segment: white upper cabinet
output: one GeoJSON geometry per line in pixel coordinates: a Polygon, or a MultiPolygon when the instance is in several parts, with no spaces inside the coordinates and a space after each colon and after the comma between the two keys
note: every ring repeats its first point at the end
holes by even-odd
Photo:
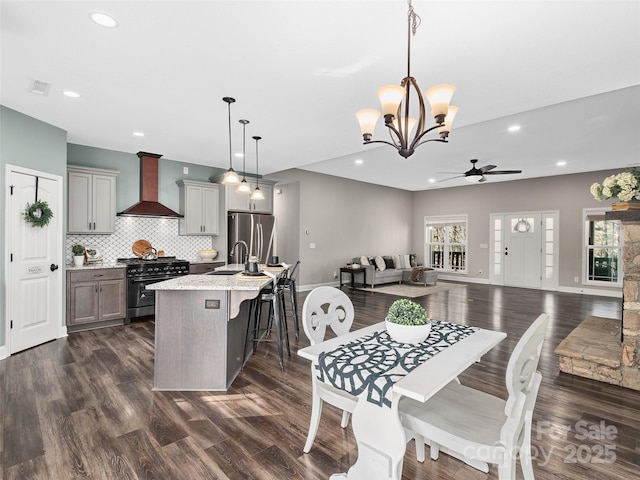
{"type": "Polygon", "coordinates": [[[119,172],[110,170],[96,169],[78,166],[68,166],[68,233],[111,234],[115,229],[116,203],[116,179],[119,172]]]}
{"type": "Polygon", "coordinates": [[[180,180],[176,182],[180,188],[180,213],[184,215],[184,219],[180,219],[180,235],[218,235],[219,231],[219,186],[213,183],[188,180],[180,180]]]}
{"type": "MultiPolygon", "coordinates": [[[[225,207],[226,211],[266,213],[273,214],[273,182],[260,180],[259,186],[264,195],[264,200],[250,200],[250,194],[236,193],[237,186],[223,186],[225,193],[225,207]]],[[[247,177],[247,181],[253,190],[256,185],[254,177],[247,177]]],[[[211,181],[222,183],[222,175],[210,178],[211,181]]]]}

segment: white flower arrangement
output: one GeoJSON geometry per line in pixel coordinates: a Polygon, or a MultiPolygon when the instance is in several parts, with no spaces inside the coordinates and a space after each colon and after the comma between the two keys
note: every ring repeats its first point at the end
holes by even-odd
{"type": "Polygon", "coordinates": [[[640,172],[636,168],[631,170],[607,177],[603,181],[602,185],[595,183],[590,187],[590,191],[594,198],[599,201],[610,198],[617,198],[622,201],[627,202],[636,199],[640,194],[640,172]]]}

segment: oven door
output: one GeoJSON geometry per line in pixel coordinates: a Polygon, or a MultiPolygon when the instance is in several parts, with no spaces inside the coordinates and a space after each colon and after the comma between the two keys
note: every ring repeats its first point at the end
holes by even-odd
{"type": "Polygon", "coordinates": [[[148,285],[173,278],[173,276],[161,276],[157,277],[145,277],[129,279],[128,284],[128,309],[137,309],[145,307],[154,307],[155,303],[155,291],[146,289],[148,285]]]}

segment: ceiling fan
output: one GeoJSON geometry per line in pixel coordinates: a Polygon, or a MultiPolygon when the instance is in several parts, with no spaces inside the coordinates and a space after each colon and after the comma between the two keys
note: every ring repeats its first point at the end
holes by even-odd
{"type": "MultiPolygon", "coordinates": [[[[515,174],[523,173],[521,170],[492,170],[497,167],[494,165],[487,165],[479,168],[475,166],[479,160],[473,159],[469,161],[473,164],[471,169],[454,177],[441,180],[439,181],[446,181],[458,178],[463,177],[468,181],[474,183],[486,181],[485,175],[515,174]]],[[[438,172],[441,173],[459,173],[457,172],[438,172]]]]}

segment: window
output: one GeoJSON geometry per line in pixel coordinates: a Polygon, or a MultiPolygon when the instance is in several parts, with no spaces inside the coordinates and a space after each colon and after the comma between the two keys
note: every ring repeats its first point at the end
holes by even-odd
{"type": "Polygon", "coordinates": [[[425,265],[437,269],[450,272],[467,273],[467,261],[466,257],[467,245],[467,215],[457,215],[459,216],[435,217],[425,217],[425,265]]]}
{"type": "Polygon", "coordinates": [[[585,210],[585,265],[586,271],[585,278],[587,282],[601,282],[611,285],[622,285],[622,232],[621,223],[616,220],[605,220],[605,210],[590,210],[585,210]]]}

